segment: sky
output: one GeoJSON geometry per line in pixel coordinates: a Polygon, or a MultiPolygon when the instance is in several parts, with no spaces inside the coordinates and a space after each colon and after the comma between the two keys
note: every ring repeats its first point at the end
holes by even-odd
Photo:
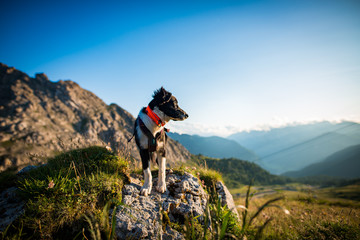
{"type": "Polygon", "coordinates": [[[225,136],[240,131],[276,127],[320,121],[337,121],[346,120],[360,122],[360,2],[349,0],[336,1],[328,0],[292,0],[252,1],[248,0],[190,1],[93,1],[26,1],[2,1],[0,19],[2,26],[0,38],[0,61],[32,76],[43,71],[52,81],[71,80],[100,97],[106,104],[115,103],[136,116],[141,108],[147,105],[151,99],[153,91],[163,86],[177,97],[180,106],[190,115],[184,122],[173,122],[168,125],[172,131],[191,134],[225,136]]]}

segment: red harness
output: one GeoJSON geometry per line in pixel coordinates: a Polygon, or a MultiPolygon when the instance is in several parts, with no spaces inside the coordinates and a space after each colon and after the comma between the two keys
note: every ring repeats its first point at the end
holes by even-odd
{"type": "Polygon", "coordinates": [[[164,121],[163,123],[162,121],[157,114],[153,112],[151,108],[148,105],[147,108],[146,107],[145,112],[156,124],[157,125],[160,127],[165,125],[164,121]]]}

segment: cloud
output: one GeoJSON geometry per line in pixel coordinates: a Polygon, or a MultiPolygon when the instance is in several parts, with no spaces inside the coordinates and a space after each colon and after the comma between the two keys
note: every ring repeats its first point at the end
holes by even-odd
{"type": "Polygon", "coordinates": [[[181,134],[185,134],[205,136],[220,136],[225,137],[235,132],[241,131],[244,130],[238,127],[231,126],[217,125],[211,125],[198,123],[176,122],[170,122],[168,125],[172,132],[176,132],[181,134]]]}

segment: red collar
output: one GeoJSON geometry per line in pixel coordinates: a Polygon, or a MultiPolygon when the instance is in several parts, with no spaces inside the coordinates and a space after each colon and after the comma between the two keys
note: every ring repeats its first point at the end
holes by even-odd
{"type": "Polygon", "coordinates": [[[148,106],[147,107],[145,110],[145,113],[160,127],[165,125],[164,121],[163,123],[162,121],[158,116],[156,113],[154,113],[152,109],[148,106]]]}

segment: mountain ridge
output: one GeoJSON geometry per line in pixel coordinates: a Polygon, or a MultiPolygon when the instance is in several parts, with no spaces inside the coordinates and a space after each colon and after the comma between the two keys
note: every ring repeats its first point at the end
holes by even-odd
{"type": "Polygon", "coordinates": [[[258,156],[253,152],[237,143],[236,141],[216,136],[204,137],[198,135],[194,135],[173,133],[169,133],[170,137],[179,142],[188,149],[191,153],[196,155],[200,154],[215,158],[235,158],[245,160],[252,162],[258,162],[259,160],[258,156]]]}
{"type": "Polygon", "coordinates": [[[348,179],[355,178],[360,178],[360,171],[359,173],[360,166],[360,145],[355,145],[341,150],[327,157],[323,161],[308,166],[298,171],[288,172],[281,175],[292,177],[297,177],[320,176],[326,176],[344,178],[348,179]]]}
{"type": "Polygon", "coordinates": [[[260,166],[256,163],[234,158],[221,158],[223,159],[209,157],[201,155],[195,155],[192,157],[192,161],[201,166],[206,166],[207,168],[215,170],[221,173],[224,180],[226,184],[229,188],[238,188],[244,185],[252,184],[259,185],[266,185],[283,184],[291,182],[293,180],[285,176],[280,176],[272,174],[260,166]]]}
{"type": "Polygon", "coordinates": [[[273,173],[278,174],[286,172],[299,170],[307,165],[322,161],[326,157],[335,152],[352,145],[360,143],[360,124],[353,122],[344,122],[338,123],[323,122],[306,125],[292,126],[274,129],[267,131],[263,131],[243,132],[232,135],[228,138],[233,139],[258,154],[261,160],[261,166],[273,173]]]}

